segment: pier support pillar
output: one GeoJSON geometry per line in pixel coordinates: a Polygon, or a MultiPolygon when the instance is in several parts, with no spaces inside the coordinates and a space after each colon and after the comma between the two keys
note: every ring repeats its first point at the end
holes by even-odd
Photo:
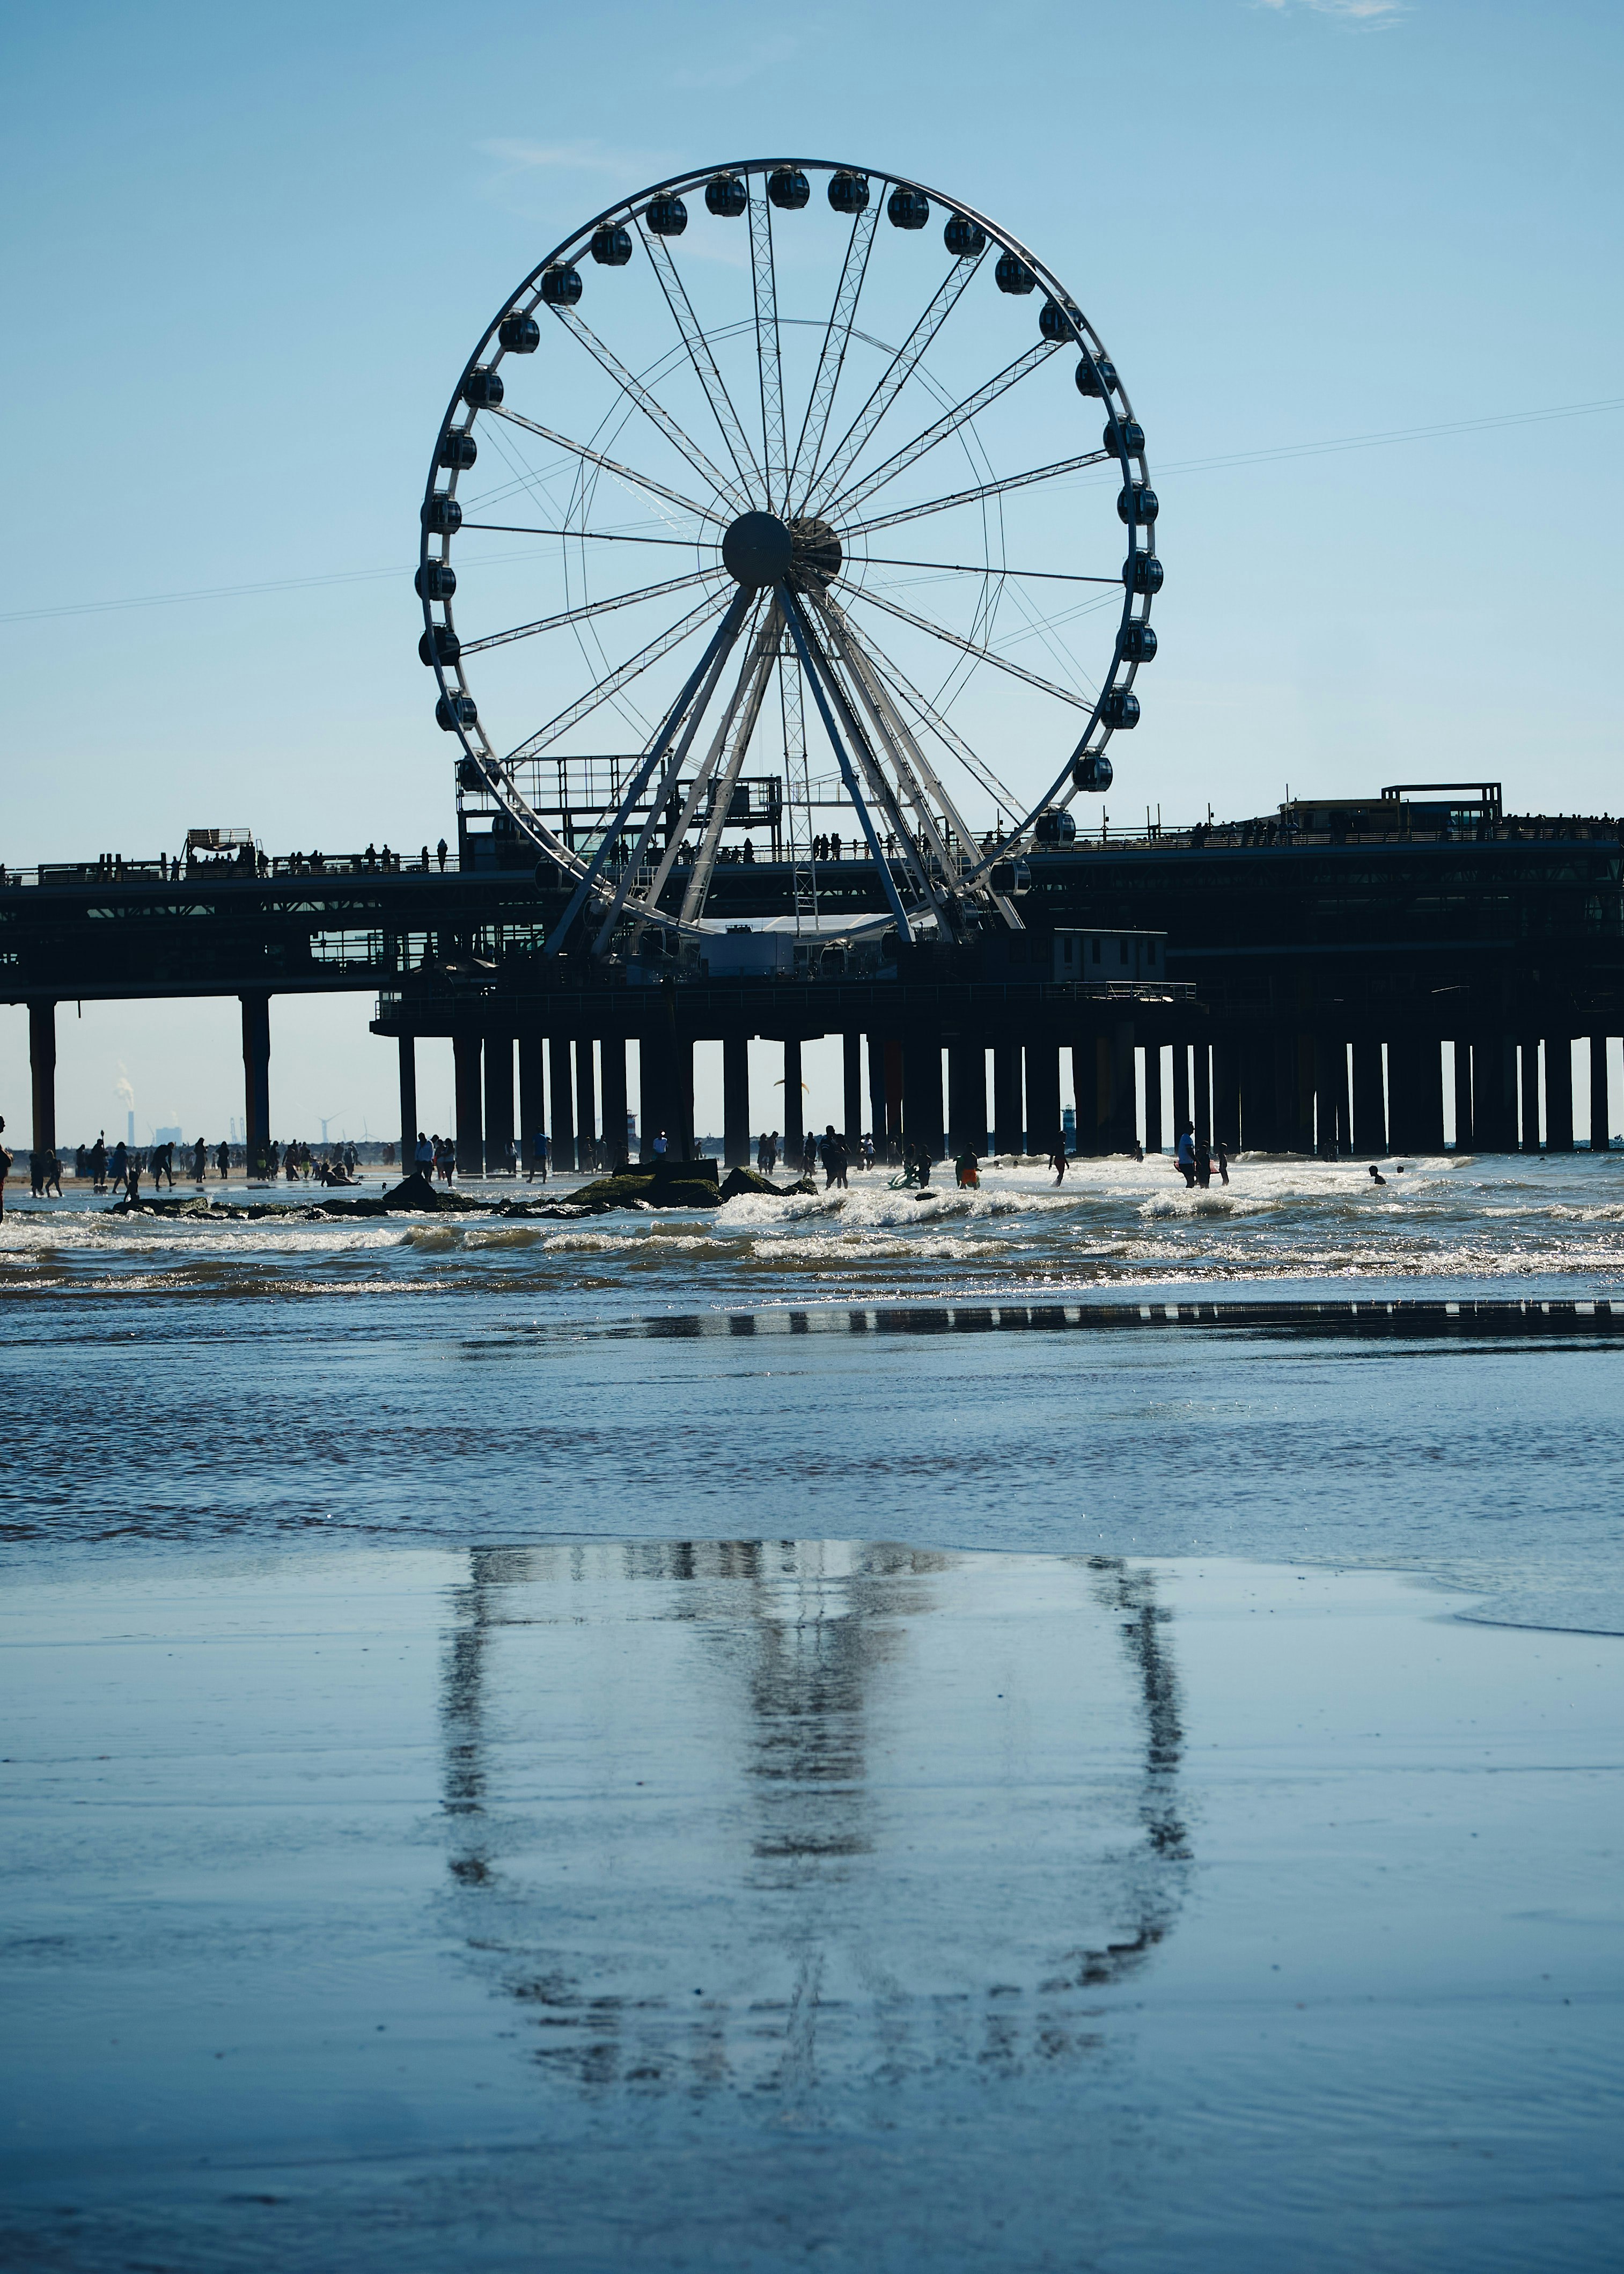
{"type": "MultiPolygon", "coordinates": [[[[728,1169],[749,1165],[752,1156],[748,1074],[748,1036],[740,1032],[723,1035],[724,1166],[728,1169]]],[[[605,1114],[607,1110],[607,1083],[605,1080],[605,1114]]]]}
{"type": "Polygon", "coordinates": [[[802,1043],[798,1036],[784,1042],[784,1100],[783,1154],[798,1176],[801,1172],[805,1137],[802,1043]]]}
{"type": "Polygon", "coordinates": [[[1571,1037],[1563,1032],[1545,1038],[1546,1148],[1550,1153],[1574,1151],[1574,1118],[1571,1037]]]}
{"type": "Polygon", "coordinates": [[[1454,1082],[1455,1146],[1457,1155],[1472,1150],[1476,1141],[1470,1041],[1458,1036],[1454,1042],[1454,1082]]]}
{"type": "Polygon", "coordinates": [[[1214,1073],[1214,1135],[1232,1155],[1241,1144],[1241,1084],[1239,1045],[1235,1040],[1226,1037],[1214,1042],[1212,1048],[1214,1073]]]}
{"type": "Polygon", "coordinates": [[[56,1143],[56,1055],[54,1001],[29,1002],[28,1018],[32,1096],[32,1149],[47,1156],[55,1151],[56,1143]]]}
{"type": "Polygon", "coordinates": [[[1172,1050],[1171,1086],[1172,1141],[1175,1151],[1186,1126],[1191,1120],[1189,1058],[1189,1043],[1182,1036],[1175,1040],[1172,1050]]]}
{"type": "Polygon", "coordinates": [[[676,1127],[673,1133],[673,1150],[684,1161],[695,1159],[697,1154],[695,1134],[694,1077],[694,1044],[690,1036],[677,1036],[673,1051],[674,1099],[676,1110],[676,1127]]]}
{"type": "Polygon", "coordinates": [[[515,1135],[514,1043],[511,1037],[499,1035],[486,1038],[484,1048],[484,1138],[487,1167],[492,1173],[505,1166],[508,1150],[515,1135]]]}
{"type": "Polygon", "coordinates": [[[602,1127],[606,1163],[611,1171],[629,1161],[627,1043],[623,1036],[605,1036],[600,1042],[602,1105],[602,1127]]]}
{"type": "Polygon", "coordinates": [[[1050,1154],[1062,1141],[1061,1084],[1057,1046],[1049,1043],[1028,1043],[1025,1049],[1025,1075],[1028,1148],[1034,1153],[1050,1154]]]}
{"type": "Polygon", "coordinates": [[[883,1163],[887,1154],[886,1043],[883,1035],[870,1031],[868,1039],[868,1061],[869,1113],[868,1129],[873,1140],[877,1161],[883,1163]]]}
{"type": "Polygon", "coordinates": [[[1537,1037],[1524,1037],[1521,1045],[1521,1149],[1525,1155],[1540,1151],[1539,1081],[1539,1045],[1537,1037]]]}
{"type": "Polygon", "coordinates": [[[950,1043],[948,1054],[948,1136],[950,1149],[967,1148],[981,1156],[988,1151],[987,1089],[985,1050],[981,1043],[957,1042],[950,1043]]]}
{"type": "Polygon", "coordinates": [[[1101,1088],[1100,1038],[1091,1032],[1075,1036],[1071,1050],[1075,1129],[1074,1149],[1079,1157],[1093,1157],[1100,1149],[1101,1088]]]}
{"type": "Polygon", "coordinates": [[[1161,1153],[1164,1146],[1161,1046],[1158,1042],[1147,1043],[1144,1051],[1145,1148],[1147,1156],[1161,1153]]]}
{"type": "Polygon", "coordinates": [[[415,1038],[408,1035],[398,1037],[400,1120],[402,1132],[401,1161],[402,1177],[414,1174],[417,1135],[418,1126],[415,1050],[415,1038]]]}
{"type": "Polygon", "coordinates": [[[250,1177],[262,1177],[267,1169],[270,1138],[268,1089],[270,1044],[268,1016],[269,994],[257,991],[241,996],[243,1045],[245,1093],[245,1150],[250,1177]]]}
{"type": "Polygon", "coordinates": [[[1518,1149],[1516,1043],[1511,1037],[1494,1031],[1477,1035],[1473,1046],[1474,1135],[1477,1150],[1487,1152],[1514,1152],[1518,1149]]]}
{"type": "Polygon", "coordinates": [[[1418,1148],[1432,1155],[1441,1155],[1444,1146],[1443,1091],[1441,1040],[1437,1035],[1422,1036],[1417,1046],[1417,1098],[1418,1148]]]}
{"type": "Polygon", "coordinates": [[[1106,1150],[1131,1153],[1137,1141],[1137,1098],[1135,1084],[1134,1028],[1132,1020],[1120,1020],[1114,1025],[1109,1042],[1111,1099],[1111,1111],[1104,1133],[1106,1150]]]}
{"type": "Polygon", "coordinates": [[[554,1035],[548,1038],[548,1049],[551,1103],[550,1149],[553,1166],[561,1171],[573,1171],[576,1168],[571,1043],[569,1037],[554,1035]]]}
{"type": "Polygon", "coordinates": [[[1353,1043],[1353,1144],[1358,1154],[1368,1158],[1378,1158],[1387,1153],[1387,1118],[1382,1047],[1380,1041],[1358,1036],[1353,1043]]]}
{"type": "Polygon", "coordinates": [[[1247,1151],[1269,1152],[1277,1150],[1272,1040],[1267,1029],[1256,1028],[1246,1035],[1241,1051],[1242,1089],[1240,1142],[1247,1151]]]}
{"type": "Polygon", "coordinates": [[[916,1147],[923,1144],[933,1161],[943,1156],[944,1133],[941,1039],[934,1029],[915,1029],[906,1035],[903,1051],[904,1108],[904,1134],[916,1147]]]}
{"type": "Polygon", "coordinates": [[[1193,1051],[1192,1114],[1198,1148],[1210,1144],[1214,1133],[1212,1105],[1211,1061],[1209,1045],[1203,1038],[1195,1044],[1193,1051]]]}
{"type": "Polygon", "coordinates": [[[535,1168],[535,1137],[547,1130],[545,1094],[544,1039],[538,1032],[528,1031],[520,1035],[518,1044],[518,1065],[521,1154],[522,1164],[527,1175],[535,1168]]]}
{"type": "Polygon", "coordinates": [[[861,1065],[861,1035],[858,1030],[847,1030],[842,1035],[843,1108],[843,1133],[849,1156],[854,1156],[862,1132],[863,1114],[861,1065]]]}
{"type": "Polygon", "coordinates": [[[1594,1034],[1590,1038],[1590,1144],[1593,1153],[1610,1150],[1612,1133],[1608,1079],[1607,1036],[1594,1034]]]}
{"type": "Polygon", "coordinates": [[[576,1037],[575,1047],[577,1165],[583,1171],[594,1169],[598,1162],[596,1142],[598,1133],[597,1087],[591,1036],[576,1037]]]}
{"type": "Polygon", "coordinates": [[[477,1034],[459,1034],[453,1037],[456,1127],[454,1140],[458,1178],[478,1177],[484,1174],[481,1081],[482,1043],[477,1034]]]}
{"type": "MultiPolygon", "coordinates": [[[[1021,1051],[1019,1044],[1002,1041],[995,1043],[993,1073],[994,1149],[999,1154],[1019,1156],[1024,1151],[1021,1051]]],[[[1083,1120],[1080,1096],[1078,1107],[1079,1141],[1083,1120]]],[[[1086,1047],[1092,1050],[1091,1039],[1086,1047]]]]}

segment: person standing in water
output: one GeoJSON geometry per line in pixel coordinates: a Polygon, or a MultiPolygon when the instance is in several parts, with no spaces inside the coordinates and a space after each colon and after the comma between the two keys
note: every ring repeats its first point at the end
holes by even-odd
{"type": "Polygon", "coordinates": [[[1196,1182],[1197,1166],[1193,1125],[1187,1121],[1179,1133],[1176,1148],[1175,1163],[1184,1180],[1187,1188],[1193,1188],[1196,1182]]]}

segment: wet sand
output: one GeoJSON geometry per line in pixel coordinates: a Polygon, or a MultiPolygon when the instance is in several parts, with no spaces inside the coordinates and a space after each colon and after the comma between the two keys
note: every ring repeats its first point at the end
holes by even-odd
{"type": "Polygon", "coordinates": [[[1615,2263],[1624,2097],[1619,1638],[1484,1625],[1471,1600],[1385,1572],[1238,1561],[987,1554],[837,1542],[574,1541],[487,1548],[325,1540],[70,1555],[12,1573],[0,1611],[7,1838],[0,1881],[0,2155],[10,2261],[41,2267],[1599,2267],[1615,2263]]]}

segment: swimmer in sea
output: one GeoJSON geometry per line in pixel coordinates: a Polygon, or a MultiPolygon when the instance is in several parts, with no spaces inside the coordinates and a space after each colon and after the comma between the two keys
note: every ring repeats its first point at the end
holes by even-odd
{"type": "Polygon", "coordinates": [[[1375,1185],[1386,1187],[1387,1179],[1381,1176],[1376,1164],[1372,1163],[1369,1167],[1369,1175],[1375,1185]]]}

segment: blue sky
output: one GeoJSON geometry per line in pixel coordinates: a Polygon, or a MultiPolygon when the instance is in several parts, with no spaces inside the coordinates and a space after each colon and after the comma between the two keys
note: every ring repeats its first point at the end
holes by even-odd
{"type": "MultiPolygon", "coordinates": [[[[5,861],[173,847],[194,822],[247,823],[268,845],[433,840],[450,822],[449,764],[414,653],[416,507],[440,410],[472,343],[517,279],[585,214],[672,169],[777,147],[841,156],[918,176],[996,215],[1066,277],[1125,374],[1148,435],[1168,578],[1142,727],[1116,754],[1123,807],[1158,802],[1168,818],[1267,809],[1292,784],[1353,790],[1402,778],[1494,775],[1519,804],[1617,809],[1620,409],[1533,418],[1624,396],[1619,290],[1620,11],[1614,6],[1146,0],[1109,7],[1020,0],[998,11],[838,4],[763,20],[695,8],[59,7],[7,18],[4,361],[12,449],[8,556],[5,861]],[[1319,445],[1470,421],[1515,421],[1348,449],[1319,445]],[[151,596],[273,584],[288,589],[141,606],[151,596]]],[[[63,1039],[64,1126],[111,1119],[120,1065],[149,1118],[217,1127],[241,1108],[228,1005],[219,1011],[87,1013],[63,1039]]],[[[388,1127],[394,1067],[355,1005],[278,1007],[278,1123],[304,1128],[338,1104],[388,1127]]],[[[0,1090],[26,1118],[22,1013],[0,1009],[0,1090]]]]}

